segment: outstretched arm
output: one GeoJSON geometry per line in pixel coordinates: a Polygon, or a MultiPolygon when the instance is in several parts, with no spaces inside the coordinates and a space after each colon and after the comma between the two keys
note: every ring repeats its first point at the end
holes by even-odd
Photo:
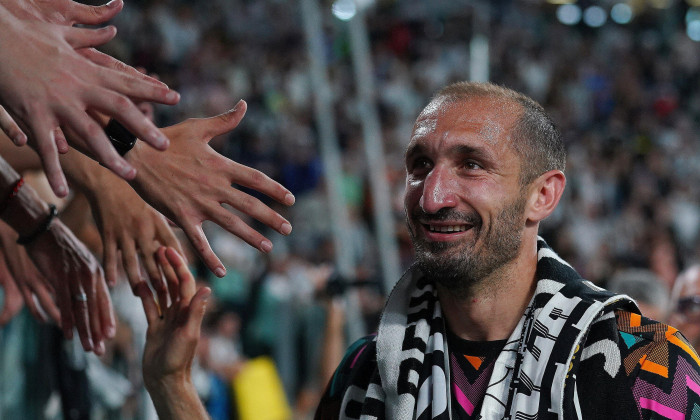
{"type": "Polygon", "coordinates": [[[3,0],[0,4],[0,42],[3,58],[0,62],[0,106],[0,126],[18,146],[24,144],[29,134],[31,145],[38,151],[53,191],[59,196],[65,196],[69,190],[56,153],[68,151],[68,144],[59,127],[69,127],[78,135],[70,141],[70,145],[91,156],[122,177],[129,179],[134,177],[136,171],[113,148],[96,120],[91,115],[94,110],[114,117],[149,144],[160,149],[167,148],[168,140],[138,109],[131,100],[137,99],[170,104],[178,103],[179,95],[161,83],[92,48],[105,43],[115,36],[117,30],[112,26],[96,29],[72,27],[77,23],[92,25],[104,23],[116,15],[124,5],[121,0],[97,7],[84,6],[68,0],[44,1],[3,0]]]}
{"type": "Polygon", "coordinates": [[[206,304],[211,292],[207,287],[197,290],[194,279],[184,262],[174,249],[162,247],[158,251],[158,262],[169,284],[178,284],[173,301],[169,307],[164,306],[158,307],[149,289],[144,285],[138,288],[138,294],[142,301],[148,322],[147,336],[143,359],[143,373],[145,386],[151,396],[160,419],[168,420],[181,419],[196,420],[209,418],[197,394],[191,379],[191,368],[199,339],[201,323],[206,309],[206,304]]]}
{"type": "Polygon", "coordinates": [[[202,221],[210,220],[242,239],[252,246],[266,253],[272,249],[272,243],[260,233],[244,222],[241,217],[223,207],[223,203],[265,224],[283,235],[288,235],[292,228],[288,221],[258,199],[235,188],[233,184],[257,190],[285,205],[294,204],[294,196],[285,188],[261,172],[228,159],[215,151],[207,144],[212,138],[229,132],[238,126],[247,109],[246,103],[241,100],[234,109],[215,117],[199,119],[190,119],[162,130],[171,140],[171,146],[165,152],[157,152],[138,143],[125,157],[138,169],[138,174],[131,184],[142,198],[183,229],[195,249],[209,268],[220,277],[225,276],[225,268],[211,248],[202,229],[202,221]]]}
{"type": "MultiPolygon", "coordinates": [[[[70,152],[60,156],[62,166],[73,186],[85,194],[89,201],[103,244],[103,266],[107,283],[113,286],[116,282],[118,265],[120,257],[133,290],[139,282],[144,281],[141,268],[143,266],[153,286],[159,293],[159,297],[163,298],[167,293],[166,285],[162,283],[155,259],[155,252],[160,245],[173,247],[182,252],[181,246],[167,220],[160,213],[144,202],[128,184],[95,162],[80,153],[70,152]]],[[[27,170],[36,170],[42,168],[37,155],[29,149],[15,147],[3,140],[4,134],[0,132],[0,155],[21,172],[27,170]]]]}
{"type": "Polygon", "coordinates": [[[4,160],[0,158],[0,217],[14,229],[20,237],[26,240],[25,248],[37,268],[50,282],[55,292],[61,315],[61,325],[66,337],[71,339],[76,325],[84,349],[101,354],[104,350],[103,339],[113,337],[115,324],[110,298],[100,265],[82,243],[65,226],[61,221],[53,217],[49,205],[40,199],[30,186],[17,184],[21,177],[4,160]]]}

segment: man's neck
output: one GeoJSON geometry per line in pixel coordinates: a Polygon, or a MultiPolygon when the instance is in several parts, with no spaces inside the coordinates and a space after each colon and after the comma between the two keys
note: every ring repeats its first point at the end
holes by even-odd
{"type": "Polygon", "coordinates": [[[491,341],[507,339],[515,329],[534,293],[536,284],[537,246],[535,241],[524,241],[522,251],[516,259],[502,267],[498,272],[476,284],[464,294],[456,295],[437,283],[438,296],[443,313],[453,333],[463,339],[475,341],[491,341]]]}

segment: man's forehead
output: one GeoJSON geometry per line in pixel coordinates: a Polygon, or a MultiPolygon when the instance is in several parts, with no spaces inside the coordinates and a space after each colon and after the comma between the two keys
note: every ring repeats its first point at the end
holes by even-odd
{"type": "Polygon", "coordinates": [[[521,107],[511,101],[488,97],[466,98],[459,98],[439,97],[431,101],[422,111],[415,122],[411,141],[413,142],[434,132],[443,124],[447,124],[451,127],[475,132],[489,143],[493,143],[502,136],[505,131],[510,129],[522,111],[521,107]]]}

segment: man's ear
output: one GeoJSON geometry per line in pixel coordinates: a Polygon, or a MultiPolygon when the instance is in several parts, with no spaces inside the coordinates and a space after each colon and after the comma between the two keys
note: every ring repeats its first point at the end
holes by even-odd
{"type": "Polygon", "coordinates": [[[566,183],[566,178],[562,171],[558,170],[551,170],[543,174],[533,181],[528,189],[529,195],[528,205],[526,209],[526,219],[533,222],[539,222],[549,216],[555,209],[563,193],[566,183]]]}

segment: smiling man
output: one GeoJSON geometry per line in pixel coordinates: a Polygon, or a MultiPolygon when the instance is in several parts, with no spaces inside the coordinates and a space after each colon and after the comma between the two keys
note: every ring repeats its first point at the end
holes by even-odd
{"type": "Polygon", "coordinates": [[[539,223],[554,211],[565,188],[564,168],[566,156],[559,132],[539,104],[516,92],[490,84],[461,82],[447,87],[437,94],[417,118],[406,154],[405,206],[407,225],[415,247],[416,262],[398,282],[388,300],[377,334],[360,340],[351,346],[325,391],[315,419],[455,419],[700,418],[700,359],[677,329],[640,316],[633,301],[597,287],[584,280],[538,236],[539,223]]]}
{"type": "MultiPolygon", "coordinates": [[[[458,83],[441,90],[418,117],[406,155],[405,215],[416,251],[416,262],[397,283],[386,304],[377,334],[353,343],[331,380],[316,412],[316,419],[394,419],[398,420],[467,419],[699,419],[700,413],[700,358],[677,329],[640,316],[636,305],[626,296],[612,294],[585,281],[537,235],[539,223],[554,211],[565,187],[563,143],[554,125],[539,104],[516,92],[490,84],[458,83]]],[[[153,298],[143,298],[150,324],[144,361],[144,379],[161,419],[205,419],[206,413],[194,390],[190,370],[196,347],[207,291],[195,293],[191,277],[173,251],[169,251],[175,274],[162,253],[160,260],[170,284],[180,284],[180,298],[160,318],[153,298]]]]}

